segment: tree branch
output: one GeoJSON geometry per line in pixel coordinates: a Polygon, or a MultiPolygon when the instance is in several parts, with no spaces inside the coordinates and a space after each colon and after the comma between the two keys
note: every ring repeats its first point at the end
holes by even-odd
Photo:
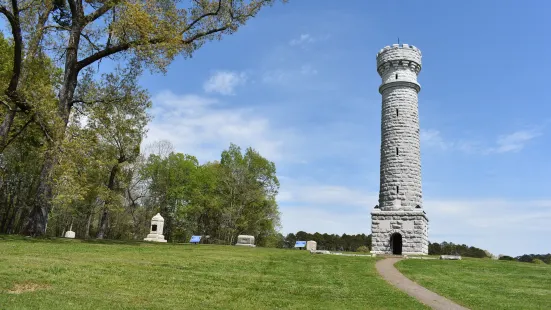
{"type": "Polygon", "coordinates": [[[193,28],[195,24],[196,24],[202,20],[203,19],[209,16],[217,16],[221,9],[221,4],[222,0],[219,0],[217,10],[214,12],[212,12],[206,13],[200,16],[190,23],[181,33],[182,35],[186,32],[193,28]]]}
{"type": "MultiPolygon", "coordinates": [[[[147,41],[134,41],[122,43],[114,46],[108,46],[104,49],[93,54],[81,60],[77,64],[78,71],[79,70],[105,57],[108,57],[119,52],[127,50],[135,46],[154,45],[168,41],[164,38],[154,38],[147,41]]],[[[200,32],[186,39],[182,39],[181,43],[185,45],[193,43],[193,42],[209,35],[225,31],[230,28],[231,23],[226,23],[224,26],[200,32]]],[[[183,35],[185,32],[190,30],[195,25],[203,19],[209,16],[214,16],[220,13],[222,5],[222,0],[219,0],[217,9],[216,11],[203,14],[190,23],[181,34],[183,35]]],[[[110,4],[113,5],[116,1],[115,0],[110,4]]],[[[254,8],[254,12],[259,8],[254,8]]],[[[236,19],[232,16],[232,20],[236,19]]],[[[97,10],[100,11],[103,7],[97,10]]],[[[255,13],[251,14],[251,16],[255,13]]]]}
{"type": "Polygon", "coordinates": [[[112,1],[108,1],[101,7],[92,13],[90,14],[85,16],[84,21],[84,26],[94,21],[102,16],[115,6],[121,1],[119,0],[114,0],[112,1]]]}
{"type": "MultiPolygon", "coordinates": [[[[4,14],[7,18],[10,24],[14,41],[14,49],[12,74],[8,88],[6,91],[7,95],[12,99],[17,99],[16,93],[18,85],[21,72],[22,56],[22,36],[19,15],[17,0],[12,0],[12,7],[13,13],[7,10],[4,6],[0,6],[0,13],[4,14]]],[[[19,107],[18,100],[14,100],[14,101],[19,107]]],[[[24,106],[20,106],[21,109],[28,108],[24,106]]]]}
{"type": "Polygon", "coordinates": [[[0,151],[0,153],[4,153],[3,152],[6,148],[8,146],[19,136],[34,119],[34,116],[32,116],[22,127],[5,145],[3,145],[0,151]]]}

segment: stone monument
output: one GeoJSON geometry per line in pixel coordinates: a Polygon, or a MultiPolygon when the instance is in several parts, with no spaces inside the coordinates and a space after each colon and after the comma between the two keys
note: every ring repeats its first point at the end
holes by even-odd
{"type": "Polygon", "coordinates": [[[312,241],[307,241],[306,246],[306,250],[311,251],[316,251],[317,249],[317,243],[318,242],[310,240],[312,241]]]}
{"type": "Polygon", "coordinates": [[[421,51],[415,47],[407,44],[396,44],[383,48],[377,55],[377,70],[382,79],[382,83],[379,88],[382,98],[382,111],[380,161],[380,180],[379,203],[372,212],[372,249],[371,253],[378,254],[428,254],[428,219],[423,209],[421,182],[420,134],[418,111],[418,93],[420,89],[417,77],[421,69],[421,51]]]}
{"type": "Polygon", "coordinates": [[[72,231],[72,223],[69,230],[65,232],[64,236],[65,238],[69,238],[74,239],[76,235],[74,231],[72,231]]]}
{"type": "Polygon", "coordinates": [[[239,246],[244,246],[255,247],[255,240],[254,236],[248,235],[239,235],[237,238],[237,243],[234,245],[239,246]]]}
{"type": "Polygon", "coordinates": [[[164,223],[164,218],[159,214],[161,213],[158,213],[152,218],[150,232],[144,240],[144,241],[159,242],[167,242],[164,237],[163,233],[164,223]]]}

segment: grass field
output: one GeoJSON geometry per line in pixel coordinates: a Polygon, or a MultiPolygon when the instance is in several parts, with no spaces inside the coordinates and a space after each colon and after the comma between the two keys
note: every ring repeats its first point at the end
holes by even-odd
{"type": "Polygon", "coordinates": [[[460,261],[423,260],[412,260],[399,261],[396,266],[402,273],[412,280],[433,291],[471,309],[551,309],[551,266],[505,261],[495,261],[483,259],[467,259],[460,261]]]}
{"type": "Polygon", "coordinates": [[[154,244],[146,243],[88,242],[64,239],[52,240],[33,240],[0,236],[0,309],[277,309],[426,309],[423,305],[389,285],[376,274],[374,258],[313,255],[303,251],[227,246],[154,244]]]}

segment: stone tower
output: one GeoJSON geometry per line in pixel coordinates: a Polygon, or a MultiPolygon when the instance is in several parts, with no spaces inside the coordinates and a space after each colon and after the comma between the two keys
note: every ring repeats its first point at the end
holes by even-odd
{"type": "Polygon", "coordinates": [[[422,205],[420,139],[418,109],[418,93],[420,89],[417,77],[421,69],[421,51],[414,46],[395,44],[384,48],[377,54],[377,70],[382,79],[382,83],[379,88],[382,98],[381,144],[380,153],[380,180],[379,203],[372,212],[372,253],[379,254],[428,254],[428,219],[422,205]]]}

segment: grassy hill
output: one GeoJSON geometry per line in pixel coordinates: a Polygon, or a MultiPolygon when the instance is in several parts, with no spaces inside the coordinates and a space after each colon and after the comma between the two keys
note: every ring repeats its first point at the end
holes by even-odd
{"type": "Polygon", "coordinates": [[[397,263],[396,267],[405,275],[412,280],[433,291],[471,309],[551,309],[551,266],[509,261],[498,261],[486,259],[467,259],[461,261],[421,260],[404,260],[397,263]]]}
{"type": "Polygon", "coordinates": [[[60,239],[52,241],[5,237],[0,236],[0,309],[272,309],[276,308],[293,309],[426,309],[423,305],[389,285],[376,274],[374,258],[312,255],[305,251],[227,246],[153,244],[147,243],[95,242],[60,239]]]}
{"type": "MultiPolygon", "coordinates": [[[[63,239],[51,240],[34,240],[17,237],[0,236],[0,309],[427,309],[417,301],[392,287],[378,276],[374,267],[376,260],[372,258],[319,255],[312,255],[305,251],[227,246],[157,244],[137,242],[90,242],[63,239]]],[[[480,259],[467,259],[462,261],[412,260],[400,261],[396,266],[409,278],[434,291],[472,309],[546,309],[551,305],[551,266],[534,264],[480,259]]]]}

